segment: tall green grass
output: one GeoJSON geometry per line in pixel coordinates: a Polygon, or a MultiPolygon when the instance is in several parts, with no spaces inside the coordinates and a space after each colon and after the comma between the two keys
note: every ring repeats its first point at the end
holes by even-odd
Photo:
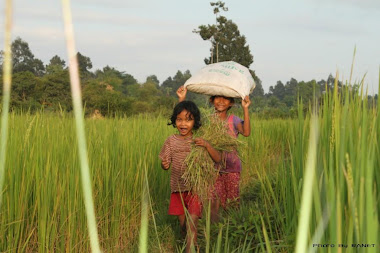
{"type": "MultiPolygon", "coordinates": [[[[90,251],[86,225],[86,217],[81,190],[79,164],[74,125],[72,117],[64,117],[40,115],[19,115],[11,114],[5,180],[3,196],[3,204],[0,210],[0,251],[18,251],[22,249],[31,252],[49,252],[53,251],[86,252],[90,251]]],[[[147,168],[155,203],[163,202],[168,196],[169,176],[160,169],[157,157],[162,141],[174,130],[165,126],[166,121],[161,118],[140,116],[132,119],[112,119],[96,121],[88,120],[86,124],[87,142],[93,187],[93,191],[101,248],[107,251],[121,251],[133,248],[138,236],[140,221],[140,207],[144,173],[143,168],[147,168]]]]}
{"type": "MultiPolygon", "coordinates": [[[[241,150],[243,165],[241,188],[241,208],[223,213],[222,223],[208,226],[204,219],[200,221],[199,243],[202,250],[213,252],[294,252],[296,241],[302,240],[307,252],[358,252],[351,244],[377,244],[364,250],[375,253],[379,248],[379,185],[380,175],[379,140],[379,108],[368,105],[365,96],[354,94],[347,89],[338,93],[337,89],[332,93],[326,93],[317,108],[315,123],[319,130],[317,141],[309,142],[311,114],[302,110],[303,106],[301,100],[298,119],[252,120],[252,135],[246,139],[247,145],[241,150]],[[307,157],[311,144],[316,151],[313,183],[305,184],[307,157]],[[302,215],[307,215],[301,208],[305,197],[310,202],[309,225],[302,231],[303,238],[297,231],[302,215]],[[334,248],[320,248],[312,244],[335,244],[334,248]],[[306,196],[302,192],[309,187],[310,196],[306,196]],[[338,248],[338,244],[347,244],[348,248],[338,248]]],[[[22,114],[11,113],[9,117],[9,134],[2,204],[0,210],[0,251],[11,252],[87,252],[91,250],[87,227],[87,220],[82,194],[74,122],[72,115],[22,114]]],[[[130,118],[118,118],[99,120],[86,120],[85,126],[89,163],[100,246],[105,252],[135,252],[139,250],[153,252],[174,252],[183,248],[179,241],[176,218],[167,215],[170,192],[169,181],[170,173],[161,169],[158,154],[165,139],[176,130],[167,124],[166,117],[146,114],[130,118]],[[141,223],[141,214],[148,220],[141,223]],[[142,203],[147,204],[142,214],[142,203]],[[143,236],[139,246],[140,231],[143,236]],[[148,185],[148,192],[142,193],[148,185]]]]}
{"type": "MultiPolygon", "coordinates": [[[[74,119],[69,115],[27,114],[19,115],[11,112],[9,120],[9,143],[7,151],[7,157],[5,181],[3,192],[4,199],[0,212],[0,251],[16,252],[21,250],[36,252],[64,251],[69,252],[90,252],[90,245],[87,233],[87,223],[81,188],[78,153],[75,130],[74,119]]],[[[147,174],[150,195],[149,208],[149,249],[160,253],[161,242],[163,250],[175,249],[173,238],[176,233],[176,220],[167,215],[168,202],[170,194],[169,179],[171,174],[160,168],[158,154],[165,139],[176,131],[173,127],[166,125],[167,119],[161,116],[142,115],[132,118],[121,118],[98,120],[86,120],[86,136],[93,188],[94,203],[101,248],[105,251],[112,252],[136,250],[140,231],[141,203],[145,169],[147,174]],[[156,225],[152,222],[154,217],[157,221],[156,225]]],[[[263,164],[272,166],[281,162],[273,156],[273,149],[281,153],[282,147],[274,143],[282,133],[275,134],[275,130],[270,130],[272,137],[266,137],[265,129],[272,129],[276,127],[271,121],[257,122],[256,135],[258,139],[250,139],[249,144],[253,144],[256,153],[246,152],[252,156],[258,157],[261,151],[263,164]],[[268,157],[274,161],[263,162],[268,157]]],[[[224,239],[219,244],[231,248],[236,247],[224,239]]],[[[252,182],[243,180],[243,188],[252,182]]],[[[223,231],[223,238],[228,238],[229,232],[223,231]]],[[[282,120],[277,123],[287,125],[282,120]]],[[[247,168],[247,175],[251,174],[247,168]]]]}
{"type": "Polygon", "coordinates": [[[311,112],[303,115],[301,102],[297,126],[292,127],[292,133],[289,140],[288,149],[290,161],[279,164],[273,177],[269,177],[267,181],[261,179],[260,187],[264,193],[265,210],[273,210],[266,215],[269,224],[274,227],[275,231],[269,229],[269,237],[272,246],[279,245],[279,241],[291,246],[287,249],[281,246],[281,251],[295,251],[296,240],[304,246],[297,248],[297,252],[357,252],[357,244],[370,244],[369,247],[358,249],[367,252],[378,252],[380,240],[378,231],[379,227],[379,211],[380,207],[379,196],[380,173],[379,144],[379,106],[369,106],[366,94],[362,90],[360,94],[350,91],[349,86],[343,87],[339,93],[335,83],[335,91],[327,92],[319,102],[313,126],[319,128],[319,136],[314,140],[309,142],[311,112]],[[315,149],[314,176],[308,178],[307,171],[306,154],[310,149],[315,149]],[[308,202],[309,209],[301,209],[308,202]],[[329,244],[326,248],[317,244],[329,244]],[[339,247],[343,243],[347,248],[339,247]],[[303,228],[297,231],[298,226],[303,228]]]}

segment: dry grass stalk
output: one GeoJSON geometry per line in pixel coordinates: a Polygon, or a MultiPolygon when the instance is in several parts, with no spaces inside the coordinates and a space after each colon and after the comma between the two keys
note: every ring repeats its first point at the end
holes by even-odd
{"type": "MultiPolygon", "coordinates": [[[[205,148],[194,145],[190,153],[185,160],[188,168],[183,175],[186,183],[191,186],[192,190],[195,194],[198,194],[202,201],[209,199],[209,194],[213,187],[218,174],[218,170],[216,165],[205,148]]],[[[237,149],[240,143],[242,142],[228,134],[228,130],[227,123],[219,119],[219,117],[213,113],[207,111],[202,113],[203,117],[202,122],[202,126],[194,134],[194,138],[202,138],[207,141],[216,149],[221,152],[225,151],[229,152],[237,149]]],[[[220,166],[224,166],[222,163],[220,166]]]]}

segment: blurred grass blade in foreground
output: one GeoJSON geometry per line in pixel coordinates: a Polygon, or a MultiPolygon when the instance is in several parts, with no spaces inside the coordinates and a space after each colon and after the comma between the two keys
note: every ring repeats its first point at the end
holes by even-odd
{"type": "Polygon", "coordinates": [[[308,151],[307,159],[305,169],[305,178],[303,186],[302,195],[300,214],[298,225],[297,237],[296,248],[296,252],[301,253],[306,252],[306,248],[308,236],[310,218],[311,214],[312,204],[312,193],[316,162],[317,151],[318,133],[318,125],[317,116],[313,113],[310,123],[310,135],[308,151]]]}
{"type": "Polygon", "coordinates": [[[6,2],[5,15],[5,28],[4,51],[3,76],[3,100],[1,122],[1,135],[0,166],[0,208],[2,201],[3,187],[5,172],[5,160],[7,144],[8,134],[8,121],[9,107],[11,87],[12,73],[11,50],[11,38],[12,16],[12,0],[7,0],[6,2]]]}
{"type": "Polygon", "coordinates": [[[69,65],[70,79],[75,119],[76,127],[78,148],[81,167],[81,174],[83,194],[85,205],[90,239],[92,252],[100,252],[100,250],[96,220],[92,195],[91,181],[90,176],[86,143],[85,137],[81,95],[79,73],[75,47],[74,36],[71,14],[70,1],[68,0],[62,0],[65,34],[68,53],[69,65]]]}

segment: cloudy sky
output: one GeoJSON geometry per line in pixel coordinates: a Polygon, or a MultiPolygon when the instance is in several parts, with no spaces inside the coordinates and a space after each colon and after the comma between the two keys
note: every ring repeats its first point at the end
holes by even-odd
{"type": "MultiPolygon", "coordinates": [[[[329,74],[339,71],[340,79],[348,80],[355,46],[357,50],[355,59],[353,79],[358,80],[366,76],[365,83],[368,87],[370,93],[378,93],[380,58],[380,0],[373,0],[225,0],[228,10],[224,15],[235,22],[247,40],[255,60],[250,68],[256,71],[266,91],[279,80],[285,83],[292,77],[300,81],[327,79],[329,74]]],[[[208,24],[216,22],[209,1],[201,0],[184,1],[176,0],[163,0],[159,1],[147,0],[77,0],[72,2],[73,18],[77,51],[91,58],[94,70],[108,65],[132,75],[141,82],[154,73],[162,83],[168,76],[174,76],[177,70],[195,72],[204,66],[203,59],[209,55],[210,43],[201,39],[198,35],[191,32],[201,24],[208,24]]],[[[56,54],[67,60],[60,1],[31,0],[15,0],[14,5],[12,38],[20,37],[27,42],[34,55],[46,64],[56,54]]],[[[4,30],[4,16],[0,15],[0,31],[4,30]]],[[[0,11],[4,14],[5,1],[0,1],[0,11]]],[[[3,49],[4,33],[0,32],[0,45],[3,49]]]]}

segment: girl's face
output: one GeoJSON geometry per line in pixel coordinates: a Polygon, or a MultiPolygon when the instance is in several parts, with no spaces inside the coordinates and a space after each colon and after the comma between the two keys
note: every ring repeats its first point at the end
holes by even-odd
{"type": "Polygon", "coordinates": [[[228,98],[221,96],[216,96],[213,101],[213,105],[214,105],[216,111],[219,112],[223,112],[228,110],[233,104],[228,98]]]}
{"type": "Polygon", "coordinates": [[[182,137],[187,137],[192,135],[192,130],[194,126],[194,122],[195,123],[193,115],[190,114],[187,110],[183,110],[182,112],[177,115],[176,121],[175,123],[177,128],[179,132],[182,137]]]}

